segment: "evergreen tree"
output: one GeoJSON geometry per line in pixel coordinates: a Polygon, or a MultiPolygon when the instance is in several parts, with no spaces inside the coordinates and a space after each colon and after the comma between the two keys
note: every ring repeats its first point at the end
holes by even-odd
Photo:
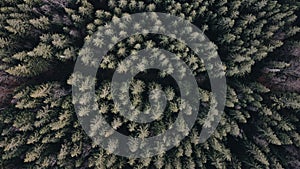
{"type": "MultiPolygon", "coordinates": [[[[7,168],[225,168],[299,168],[299,150],[300,146],[299,123],[299,110],[300,106],[299,83],[299,27],[297,17],[300,5],[296,0],[281,0],[215,1],[193,0],[189,2],[172,0],[168,1],[156,0],[150,1],[130,0],[110,1],[80,0],[75,1],[67,0],[1,0],[0,5],[0,88],[0,168],[7,168]],[[111,28],[97,34],[98,38],[91,39],[92,34],[111,21],[118,23],[118,16],[131,20],[130,14],[146,11],[163,12],[184,18],[201,28],[213,43],[207,46],[208,50],[218,45],[218,53],[224,65],[213,65],[205,66],[201,59],[183,43],[176,39],[162,35],[141,34],[132,36],[114,45],[99,66],[90,56],[92,49],[80,50],[86,40],[90,40],[95,47],[106,45],[100,38],[103,34],[111,35],[114,42],[116,36],[127,36],[127,31],[116,35],[111,28]],[[131,137],[129,148],[133,153],[143,145],[137,140],[157,135],[167,130],[175,121],[180,110],[190,115],[192,107],[181,98],[177,86],[173,84],[169,75],[174,72],[184,78],[187,69],[172,65],[173,59],[181,59],[190,67],[199,85],[199,98],[201,102],[197,119],[191,131],[187,132],[186,120],[181,120],[177,128],[179,133],[188,134],[181,142],[176,136],[173,140],[167,140],[165,144],[176,143],[175,147],[166,152],[164,144],[152,147],[160,152],[157,156],[140,159],[120,157],[112,153],[120,145],[118,141],[111,139],[106,150],[93,143],[80,125],[73,104],[81,104],[78,116],[85,117],[98,105],[102,117],[96,114],[91,123],[92,135],[100,134],[108,137],[116,131],[101,128],[105,119],[115,130],[121,131],[131,137]],[[115,104],[112,97],[111,80],[112,72],[127,73],[132,69],[143,70],[148,63],[144,59],[136,66],[133,61],[122,62],[128,55],[135,55],[140,49],[161,48],[176,54],[176,58],[166,58],[157,50],[153,57],[161,60],[160,66],[168,66],[166,70],[151,74],[149,70],[142,72],[147,78],[136,76],[128,86],[123,85],[118,94],[121,104],[115,104]],[[200,143],[198,138],[202,128],[212,126],[205,119],[209,110],[209,103],[216,100],[211,96],[209,81],[206,71],[215,69],[225,70],[228,84],[225,109],[219,125],[210,138],[204,143],[200,143]],[[81,59],[85,65],[99,68],[97,78],[89,77],[77,72],[71,73],[76,59],[81,59]],[[148,96],[153,100],[158,100],[159,92],[148,93],[152,91],[164,91],[168,103],[163,113],[156,111],[151,112],[148,96]],[[92,99],[90,95],[77,96],[71,97],[70,84],[82,91],[91,90],[91,84],[96,81],[97,105],[88,105],[92,99]],[[147,111],[153,122],[148,124],[133,122],[139,114],[147,111]],[[121,106],[131,103],[136,110],[128,116],[121,116],[121,106]],[[126,101],[126,94],[129,90],[131,99],[126,101]]],[[[214,59],[214,54],[208,59],[214,59]]],[[[162,109],[159,104],[156,109],[162,109]]],[[[217,78],[222,75],[214,74],[217,78]]]]}

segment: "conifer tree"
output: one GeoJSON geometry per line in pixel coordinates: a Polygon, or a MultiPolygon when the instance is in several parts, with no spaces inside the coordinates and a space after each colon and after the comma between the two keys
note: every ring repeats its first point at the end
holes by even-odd
{"type": "MultiPolygon", "coordinates": [[[[300,146],[299,119],[300,97],[298,83],[299,72],[297,66],[299,62],[299,27],[297,17],[300,5],[296,0],[283,1],[279,0],[261,1],[257,0],[241,1],[237,0],[225,1],[217,1],[193,0],[189,2],[173,0],[168,1],[156,0],[152,1],[128,0],[98,2],[85,0],[28,0],[24,1],[1,0],[0,5],[0,131],[0,168],[7,168],[192,168],[299,168],[299,150],[300,146]],[[167,152],[162,144],[152,147],[161,153],[153,157],[139,159],[117,156],[113,152],[120,143],[111,139],[106,150],[95,144],[84,131],[76,115],[83,117],[89,115],[90,110],[98,106],[102,116],[95,116],[91,125],[92,135],[99,133],[108,137],[116,131],[101,128],[105,120],[116,130],[122,131],[132,138],[129,145],[130,151],[135,152],[141,146],[137,138],[143,139],[163,133],[174,123],[178,113],[184,104],[184,113],[190,114],[191,108],[188,103],[184,103],[179,94],[178,87],[171,82],[170,73],[178,72],[182,78],[187,74],[184,68],[178,68],[171,64],[172,58],[166,58],[157,51],[154,56],[162,60],[160,64],[169,68],[152,75],[160,79],[156,81],[138,76],[133,79],[129,86],[121,86],[119,96],[123,104],[131,103],[138,110],[126,117],[121,115],[121,105],[115,104],[112,97],[111,81],[112,72],[127,73],[132,69],[143,70],[147,62],[142,62],[135,66],[133,61],[122,62],[127,56],[136,54],[139,50],[147,48],[162,48],[175,54],[189,66],[199,83],[199,99],[201,103],[196,123],[181,142],[177,137],[165,143],[176,142],[176,146],[167,152]],[[163,12],[184,18],[199,27],[218,48],[218,53],[224,65],[215,65],[207,68],[201,59],[183,43],[176,39],[162,35],[151,35],[143,34],[135,35],[115,44],[99,66],[89,56],[91,49],[80,50],[86,40],[92,40],[93,45],[99,48],[106,44],[99,38],[103,34],[115,35],[111,28],[97,34],[98,38],[91,39],[92,35],[102,26],[123,16],[130,20],[130,14],[147,11],[163,12]],[[209,103],[216,100],[211,96],[209,81],[206,71],[214,68],[226,71],[227,85],[226,105],[219,125],[210,138],[204,143],[200,143],[198,138],[202,128],[212,125],[204,120],[210,108],[209,103]],[[159,92],[153,92],[151,96],[148,92],[155,89],[164,91],[168,103],[163,113],[148,111],[153,123],[145,124],[132,121],[142,112],[147,112],[150,106],[148,96],[154,100],[158,100],[159,92]],[[71,73],[76,59],[81,59],[86,66],[97,66],[99,70],[96,78],[75,72],[71,76],[69,72],[60,79],[54,80],[47,72],[57,75],[65,74],[60,70],[67,69],[71,73]],[[72,97],[70,84],[82,91],[90,90],[94,80],[98,105],[88,106],[92,99],[90,95],[76,96],[72,97]],[[77,115],[74,109],[74,103],[82,105],[77,115]],[[130,92],[130,100],[126,100],[126,91],[130,92]],[[285,82],[290,82],[287,89],[283,90],[285,82]],[[6,95],[13,95],[11,100],[6,95]],[[87,56],[82,58],[77,55],[87,56]]],[[[181,120],[177,130],[181,133],[186,133],[186,120],[181,120]]],[[[147,69],[144,74],[152,74],[147,69]]],[[[128,33],[122,32],[120,36],[128,33]]]]}

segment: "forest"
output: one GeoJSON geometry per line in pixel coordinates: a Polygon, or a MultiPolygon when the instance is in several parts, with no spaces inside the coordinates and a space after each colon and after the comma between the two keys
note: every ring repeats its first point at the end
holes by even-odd
{"type": "MultiPolygon", "coordinates": [[[[300,1],[294,0],[115,0],[0,0],[0,168],[7,169],[87,168],[112,169],[232,169],[300,169],[300,1]],[[141,49],[160,48],[173,53],[187,65],[194,76],[200,96],[192,99],[200,102],[195,123],[189,132],[185,132],[187,122],[180,120],[177,132],[187,135],[181,140],[168,140],[166,144],[175,141],[176,145],[167,151],[164,145],[153,147],[159,154],[142,158],[118,156],[114,151],[121,143],[111,139],[105,149],[95,142],[83,127],[80,119],[89,115],[96,110],[98,114],[91,120],[91,130],[106,138],[117,132],[132,138],[128,148],[133,153],[138,149],[143,149],[142,144],[135,142],[136,138],[142,140],[165,133],[179,117],[179,112],[189,115],[194,107],[184,102],[179,83],[170,75],[177,71],[181,77],[187,76],[187,71],[183,66],[178,69],[170,64],[174,61],[165,57],[158,51],[152,55],[162,60],[160,64],[169,66],[167,70],[150,69],[139,73],[130,83],[119,87],[120,93],[114,94],[112,79],[115,72],[123,73],[135,70],[144,70],[147,61],[135,56],[141,49]],[[130,33],[125,31],[118,33],[106,26],[112,22],[121,27],[120,18],[132,19],[133,14],[150,12],[156,22],[155,11],[178,17],[191,23],[201,30],[212,43],[203,51],[216,50],[222,64],[205,65],[204,61],[188,46],[179,39],[159,34],[154,34],[144,31],[119,41],[115,40],[130,33]],[[198,139],[202,130],[212,126],[204,120],[211,108],[210,103],[218,104],[212,93],[210,70],[222,70],[225,74],[215,73],[216,78],[223,76],[226,78],[226,98],[224,110],[217,127],[206,141],[202,142],[198,139]],[[165,94],[166,107],[159,105],[155,108],[165,110],[148,112],[152,122],[148,123],[135,122],[142,110],[148,110],[151,104],[150,98],[157,100],[159,93],[151,92],[160,90],[165,94]],[[90,51],[106,45],[111,48],[99,64],[92,59],[90,51]],[[74,71],[79,60],[84,68],[97,68],[96,77],[91,77],[81,72],[74,71]],[[92,105],[94,98],[90,95],[76,95],[73,89],[80,91],[94,90],[97,105],[92,105]],[[133,114],[122,114],[120,106],[130,104],[133,109],[139,109],[133,114]],[[107,44],[100,38],[110,34],[113,44],[107,44]],[[104,121],[111,126],[109,130],[103,126],[104,121]],[[117,104],[114,95],[121,101],[121,105],[117,104]],[[133,62],[125,58],[133,55],[133,62]],[[86,46],[87,41],[93,47],[86,46]]],[[[188,29],[176,28],[186,33],[188,29]]],[[[177,22],[169,24],[176,27],[177,22]]],[[[216,59],[214,54],[209,60],[216,59]]],[[[190,90],[187,84],[185,90],[190,90]]],[[[138,25],[131,29],[138,29],[138,25]]]]}

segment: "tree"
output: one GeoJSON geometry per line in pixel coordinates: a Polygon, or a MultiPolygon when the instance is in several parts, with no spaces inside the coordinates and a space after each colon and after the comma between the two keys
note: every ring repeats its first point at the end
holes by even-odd
{"type": "MultiPolygon", "coordinates": [[[[0,121],[0,167],[5,168],[180,168],[297,168],[299,143],[299,95],[295,90],[296,82],[285,92],[262,81],[290,82],[286,78],[298,78],[297,59],[299,51],[295,35],[299,30],[296,21],[296,14],[300,4],[294,0],[282,1],[271,0],[267,2],[255,0],[241,1],[237,0],[227,1],[195,1],[191,2],[154,0],[145,2],[133,0],[110,1],[106,3],[83,0],[74,1],[62,0],[30,0],[22,1],[2,0],[0,4],[0,70],[4,73],[0,75],[0,97],[5,98],[9,105],[1,106],[0,121]],[[187,121],[180,119],[177,129],[180,133],[188,136],[181,140],[178,135],[162,144],[155,143],[154,149],[160,151],[159,155],[143,159],[125,158],[114,154],[121,144],[116,140],[110,139],[105,150],[90,139],[81,126],[78,117],[85,117],[98,107],[102,116],[96,114],[91,120],[91,136],[100,135],[108,138],[118,130],[133,138],[128,145],[131,152],[136,152],[138,148],[144,148],[137,138],[145,139],[165,132],[176,120],[178,111],[182,109],[187,116],[192,113],[192,107],[182,99],[169,74],[173,72],[179,73],[182,78],[186,75],[187,69],[179,65],[171,65],[177,59],[181,59],[190,68],[199,84],[199,98],[193,98],[200,100],[198,117],[191,131],[187,129],[187,121]],[[208,60],[212,61],[219,56],[224,64],[213,64],[205,65],[188,46],[180,42],[174,37],[147,35],[147,30],[141,28],[142,20],[131,29],[141,30],[141,34],[129,37],[118,43],[118,37],[126,37],[129,32],[122,31],[118,33],[108,26],[105,31],[95,33],[96,38],[92,38],[98,27],[106,25],[112,21],[121,28],[126,25],[118,23],[123,15],[128,22],[132,21],[130,14],[146,11],[158,11],[178,16],[192,22],[204,31],[211,42],[204,47],[203,51],[209,54],[208,60]],[[120,84],[118,96],[122,103],[115,104],[112,96],[111,81],[112,72],[124,73],[131,72],[131,67],[142,71],[148,63],[144,58],[136,65],[131,61],[122,62],[127,55],[132,55],[134,59],[139,59],[136,52],[145,48],[162,48],[176,54],[175,58],[169,58],[163,55],[157,50],[152,57],[161,60],[160,64],[167,68],[156,75],[148,75],[150,71],[145,71],[146,78],[135,77],[130,85],[120,84]],[[211,127],[211,121],[205,121],[211,101],[217,106],[216,100],[211,96],[209,80],[206,71],[225,70],[228,88],[224,113],[217,128],[206,142],[202,144],[198,139],[202,129],[211,127]],[[81,49],[86,39],[97,49],[107,45],[112,48],[99,65],[93,58],[93,49],[87,48],[81,49]],[[77,72],[71,73],[76,59],[82,61],[86,67],[99,68],[97,79],[77,72]],[[162,107],[161,103],[153,106],[153,112],[149,111],[150,104],[146,98],[148,91],[156,90],[152,96],[152,100],[159,100],[159,90],[165,93],[167,103],[164,112],[158,112],[162,107]],[[95,82],[98,105],[89,105],[93,96],[87,94],[71,96],[71,85],[81,91],[89,91],[95,82]],[[133,121],[144,109],[154,121],[148,124],[140,124],[133,121]],[[131,104],[132,114],[121,115],[122,105],[131,104]],[[103,35],[109,35],[115,44],[104,44],[101,40],[103,35]],[[106,129],[103,124],[106,120],[114,129],[106,129]],[[256,77],[266,73],[271,80],[256,77]],[[175,147],[167,151],[166,146],[175,142],[175,147]],[[73,104],[80,104],[79,112],[75,112],[73,104]],[[266,68],[264,73],[259,72],[261,65],[266,68]],[[151,82],[152,76],[160,80],[151,82]],[[130,92],[130,100],[126,96],[126,92],[130,92]],[[4,94],[13,95],[12,100],[8,97],[4,94]],[[210,52],[217,47],[217,52],[210,52]]],[[[153,12],[149,18],[160,24],[160,18],[153,12]]],[[[199,34],[190,32],[186,36],[194,41],[199,34]]],[[[183,32],[188,32],[192,29],[177,28],[183,32]]],[[[171,26],[178,27],[178,22],[173,22],[171,26]]],[[[214,78],[224,75],[215,73],[214,78]]],[[[214,120],[214,114],[208,118],[214,120]]]]}

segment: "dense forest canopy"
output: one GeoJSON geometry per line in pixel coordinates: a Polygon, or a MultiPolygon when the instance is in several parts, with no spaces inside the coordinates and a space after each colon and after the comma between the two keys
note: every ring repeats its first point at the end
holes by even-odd
{"type": "MultiPolygon", "coordinates": [[[[14,169],[19,168],[164,168],[192,168],[300,168],[300,122],[300,68],[299,13],[300,2],[295,0],[191,0],[187,2],[182,0],[118,0],[0,0],[0,164],[0,168],[14,169]],[[181,56],[182,60],[188,65],[193,72],[199,87],[200,101],[199,112],[195,125],[185,138],[170,150],[164,152],[164,147],[156,147],[162,152],[158,155],[147,158],[130,158],[118,156],[93,143],[80,124],[77,116],[85,116],[94,107],[82,106],[77,115],[73,103],[77,102],[84,105],[92,99],[88,96],[72,98],[72,85],[86,91],[89,87],[89,82],[83,81],[84,75],[73,71],[76,60],[80,59],[89,64],[88,58],[78,58],[85,52],[82,48],[98,29],[115,19],[139,12],[161,12],[184,18],[198,27],[217,47],[218,54],[223,64],[214,66],[226,72],[227,86],[226,105],[220,122],[217,128],[206,142],[200,143],[198,139],[201,129],[207,125],[204,120],[209,109],[209,103],[213,100],[207,69],[202,62],[190,48],[173,38],[160,35],[139,34],[127,38],[115,44],[106,57],[97,67],[96,93],[99,112],[114,129],[126,135],[138,138],[146,138],[159,134],[168,129],[175,120],[180,107],[180,93],[175,81],[168,73],[155,70],[151,70],[139,74],[127,89],[131,94],[130,100],[134,106],[143,109],[150,105],[145,96],[149,90],[159,89],[165,92],[168,103],[163,114],[155,114],[151,116],[154,121],[148,124],[142,124],[132,121],[121,115],[117,105],[113,102],[110,88],[113,71],[127,71],[128,65],[122,65],[121,59],[142,49],[159,47],[181,56]]],[[[92,43],[96,46],[104,45],[100,40],[94,39],[92,43]]],[[[129,148],[133,151],[139,146],[133,141],[129,148]]],[[[118,143],[112,141],[109,148],[113,149],[118,143]]],[[[101,131],[108,136],[111,131],[101,131]]],[[[126,96],[121,92],[121,98],[126,96]]],[[[171,62],[166,58],[165,63],[171,62]]]]}

